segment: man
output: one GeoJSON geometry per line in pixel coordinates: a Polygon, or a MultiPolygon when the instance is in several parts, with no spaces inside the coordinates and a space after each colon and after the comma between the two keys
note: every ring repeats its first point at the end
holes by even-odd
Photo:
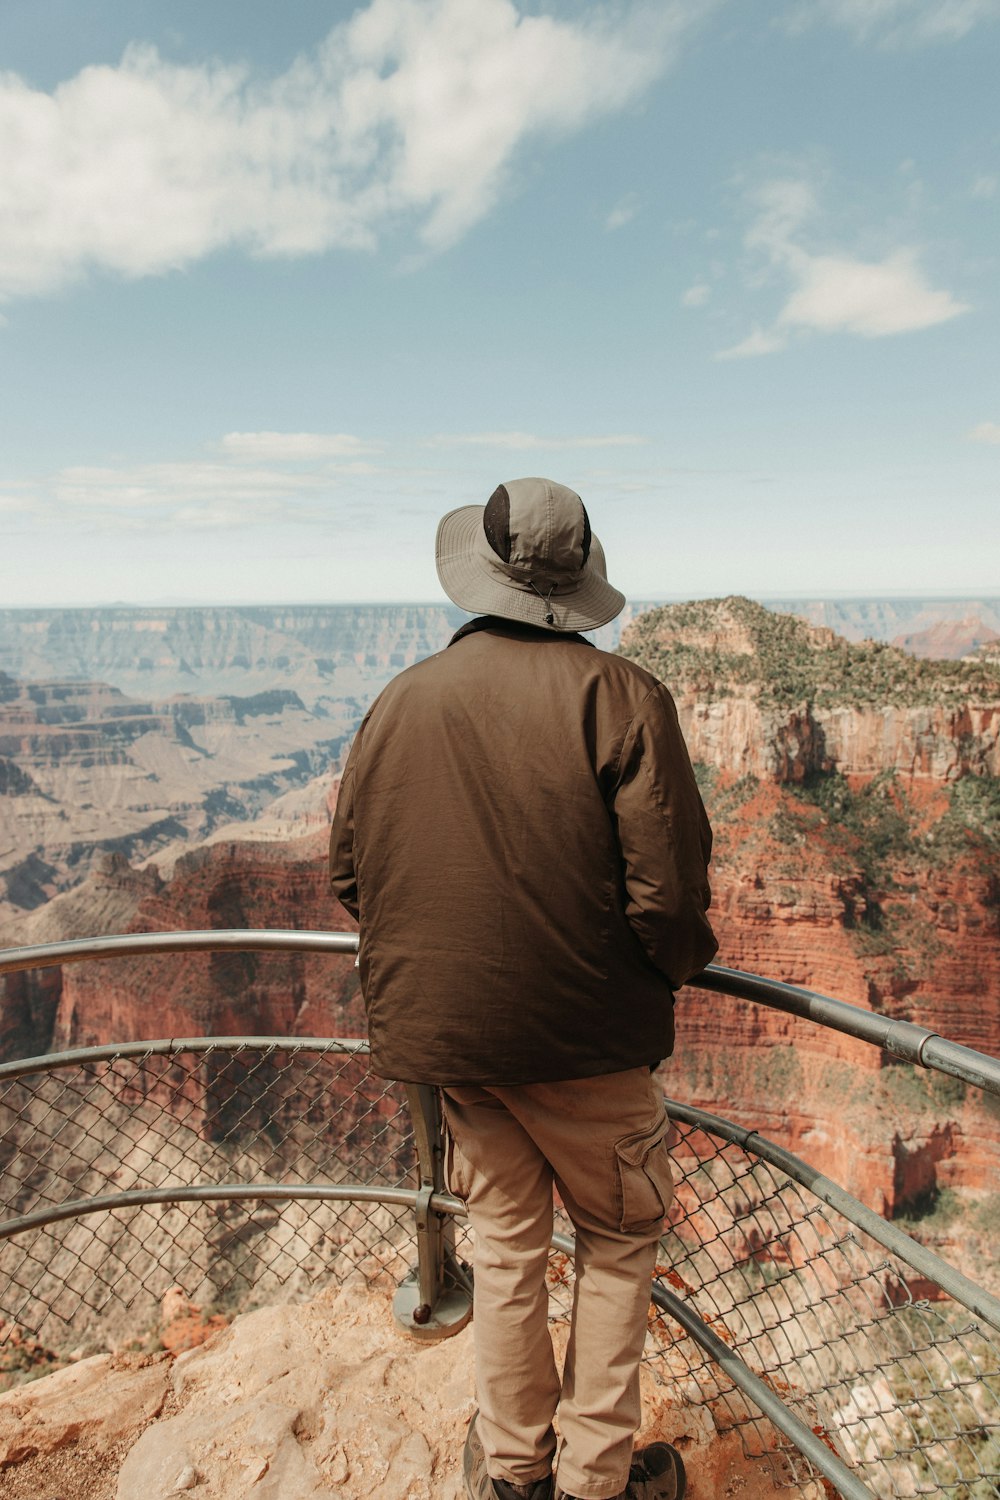
{"type": "Polygon", "coordinates": [[[578,494],[546,479],[521,479],[499,486],[485,507],[468,505],[443,517],[437,536],[438,577],[452,600],[480,617],[461,627],[446,650],[400,674],[381,694],[361,726],[344,772],[331,840],[332,890],[360,922],[360,967],[375,1072],[382,1076],[441,1085],[452,1146],[450,1186],[466,1200],[475,1236],[474,1326],[479,1407],[466,1443],[466,1488],[473,1500],[546,1500],[553,1494],[566,1500],[679,1500],[686,1482],[677,1450],[661,1442],[632,1457],[640,1414],[638,1377],[657,1242],[672,1194],[663,1103],[650,1072],[673,1047],[673,992],[711,960],[717,946],[706,917],[711,835],[668,690],[629,660],[600,652],[577,632],[607,623],[625,600],[607,581],[604,555],[578,494]],[[576,1229],[574,1316],[562,1379],[557,1374],[547,1324],[546,1261],[552,1225],[554,1183],[576,1229]],[[555,1478],[557,1408],[562,1441],[555,1478]]]}

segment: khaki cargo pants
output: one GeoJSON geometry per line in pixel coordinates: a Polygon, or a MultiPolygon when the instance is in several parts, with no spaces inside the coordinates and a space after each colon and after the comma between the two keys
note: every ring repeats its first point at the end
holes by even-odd
{"type": "Polygon", "coordinates": [[[448,1177],[452,1191],[467,1201],[475,1238],[474,1332],[480,1431],[490,1476],[523,1485],[549,1474],[557,1446],[552,1422],[558,1405],[562,1441],[557,1480],[565,1492],[585,1500],[605,1500],[624,1489],[640,1414],[638,1366],[644,1342],[657,1243],[673,1191],[665,1141],[668,1126],[660,1090],[646,1067],[595,1078],[515,1086],[449,1087],[443,1094],[450,1135],[448,1177]],[[547,1258],[553,1223],[553,1183],[575,1225],[577,1253],[572,1325],[562,1378],[557,1373],[548,1325],[547,1258]]]}

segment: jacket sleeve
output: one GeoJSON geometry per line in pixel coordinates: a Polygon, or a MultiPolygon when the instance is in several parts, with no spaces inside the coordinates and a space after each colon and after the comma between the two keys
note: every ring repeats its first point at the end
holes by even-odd
{"type": "Polygon", "coordinates": [[[675,990],[703,970],[719,947],[706,915],[711,898],[707,872],[713,836],[678,723],[673,699],[663,684],[657,684],[646,696],[631,723],[623,743],[611,803],[623,864],[627,918],[647,955],[675,990]]]}
{"type": "Polygon", "coordinates": [[[360,730],[352,746],[341,780],[331,831],[329,854],[329,878],[333,894],[355,919],[359,920],[358,888],[354,856],[354,778],[362,735],[360,730]]]}

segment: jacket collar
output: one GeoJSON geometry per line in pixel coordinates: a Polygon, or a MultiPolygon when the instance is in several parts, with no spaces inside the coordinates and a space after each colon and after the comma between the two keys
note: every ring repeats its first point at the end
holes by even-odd
{"type": "Polygon", "coordinates": [[[574,632],[558,632],[498,616],[486,615],[471,619],[461,626],[452,637],[447,645],[452,646],[467,636],[482,630],[488,630],[517,639],[541,641],[542,640],[567,640],[591,646],[595,644],[581,634],[574,632]]]}

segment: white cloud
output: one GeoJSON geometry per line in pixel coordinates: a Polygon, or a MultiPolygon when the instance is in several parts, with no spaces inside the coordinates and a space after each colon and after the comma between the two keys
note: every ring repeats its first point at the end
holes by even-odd
{"type": "Polygon", "coordinates": [[[870,338],[921,330],[952,319],[969,309],[949,292],[932,287],[921,267],[914,247],[900,246],[878,260],[868,260],[837,250],[814,250],[806,244],[806,235],[820,208],[812,186],[799,178],[768,181],[756,194],[757,214],[743,239],[748,249],[761,255],[767,276],[786,284],[786,299],[771,330],[756,329],[749,337],[716,357],[733,359],[783,349],[792,331],[847,332],[870,338]]]}
{"type": "Polygon", "coordinates": [[[791,31],[800,32],[821,21],[828,21],[850,30],[860,42],[873,41],[886,45],[961,39],[980,23],[996,20],[1000,15],[1000,0],[797,0],[785,14],[785,23],[791,31]]]}
{"type": "Polygon", "coordinates": [[[543,436],[516,431],[464,434],[440,434],[428,440],[428,446],[441,447],[466,445],[525,450],[557,450],[636,446],[646,443],[645,437],[634,434],[616,434],[572,436],[543,436]]]}
{"type": "Polygon", "coordinates": [[[786,335],[772,330],[768,331],[755,327],[751,334],[737,344],[718,352],[714,357],[719,360],[729,360],[746,358],[779,351],[785,348],[788,341],[786,335]]]}
{"type": "Polygon", "coordinates": [[[221,439],[220,448],[229,456],[237,460],[265,460],[274,462],[358,457],[378,451],[380,445],[371,443],[350,434],[288,433],[273,431],[235,432],[227,434],[221,439]]]}
{"type": "Polygon", "coordinates": [[[971,196],[975,199],[990,199],[994,197],[1000,184],[1000,179],[994,174],[981,174],[973,181],[970,191],[971,196]]]}
{"type": "Polygon", "coordinates": [[[917,264],[915,251],[901,248],[879,262],[865,262],[845,256],[829,255],[806,256],[794,271],[799,284],[780,313],[779,324],[827,332],[850,331],[870,338],[927,328],[950,319],[967,310],[969,305],[956,301],[949,292],[932,289],[917,264]]]}
{"type": "Polygon", "coordinates": [[[990,421],[986,421],[979,424],[968,433],[969,440],[991,444],[1000,444],[1000,423],[990,421]]]}
{"type": "Polygon", "coordinates": [[[709,301],[711,294],[711,287],[706,283],[697,283],[688,288],[681,297],[681,304],[686,307],[702,307],[709,301]]]}
{"type": "Polygon", "coordinates": [[[633,220],[638,212],[639,204],[639,196],[634,193],[629,193],[622,198],[610,212],[605,222],[605,228],[609,231],[617,230],[633,220]]]}
{"type": "Polygon", "coordinates": [[[216,62],[184,67],[166,61],[150,46],[131,46],[118,66],[90,66],[48,94],[12,75],[0,73],[0,298],[39,293],[61,286],[94,266],[137,277],[182,268],[222,248],[237,247],[257,256],[301,256],[333,248],[364,249],[406,217],[427,249],[441,249],[456,240],[495,206],[525,140],[574,133],[639,96],[669,63],[685,28],[707,10],[693,0],[659,5],[587,6],[573,20],[522,14],[512,0],[371,0],[284,73],[267,81],[245,68],[216,62]]]}

